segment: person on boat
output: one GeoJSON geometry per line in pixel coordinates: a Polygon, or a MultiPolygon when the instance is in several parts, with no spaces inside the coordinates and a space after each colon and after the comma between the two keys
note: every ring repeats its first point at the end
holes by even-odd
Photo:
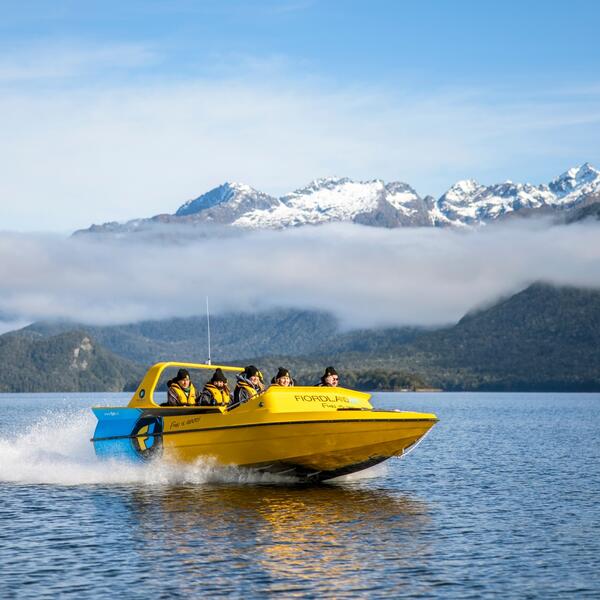
{"type": "Polygon", "coordinates": [[[325,369],[324,375],[321,378],[320,382],[317,386],[326,387],[337,387],[339,382],[339,376],[337,372],[333,366],[330,366],[325,369]]]}
{"type": "Polygon", "coordinates": [[[206,383],[197,399],[197,404],[207,406],[216,406],[228,405],[231,400],[231,396],[227,380],[221,368],[217,368],[214,372],[210,380],[206,383]]]}
{"type": "Polygon", "coordinates": [[[189,371],[186,369],[179,369],[176,376],[167,382],[168,391],[167,394],[167,404],[170,406],[181,406],[196,405],[196,390],[190,379],[189,371]]]}
{"type": "Polygon", "coordinates": [[[237,375],[237,381],[232,402],[228,407],[233,408],[239,405],[246,402],[251,398],[264,390],[264,385],[262,381],[262,375],[258,369],[253,365],[248,365],[242,372],[237,375]]]}
{"type": "Polygon", "coordinates": [[[278,371],[275,377],[272,378],[271,383],[272,385],[284,387],[289,387],[294,385],[294,381],[291,377],[288,369],[281,367],[279,367],[278,371]]]}

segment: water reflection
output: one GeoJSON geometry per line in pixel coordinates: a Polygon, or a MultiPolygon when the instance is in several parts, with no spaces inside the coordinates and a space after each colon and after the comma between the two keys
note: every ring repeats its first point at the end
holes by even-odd
{"type": "MultiPolygon", "coordinates": [[[[182,592],[193,588],[199,573],[211,568],[214,585],[223,586],[251,571],[254,582],[262,582],[262,589],[270,591],[287,591],[300,589],[345,590],[377,589],[377,579],[383,579],[387,568],[412,568],[426,557],[428,545],[422,533],[430,524],[427,505],[420,501],[382,489],[365,489],[349,484],[305,487],[211,485],[182,487],[138,488],[130,496],[132,513],[140,538],[140,552],[156,553],[160,547],[160,560],[175,561],[188,575],[188,581],[180,581],[182,592]]],[[[145,559],[156,560],[156,555],[145,559]]]]}

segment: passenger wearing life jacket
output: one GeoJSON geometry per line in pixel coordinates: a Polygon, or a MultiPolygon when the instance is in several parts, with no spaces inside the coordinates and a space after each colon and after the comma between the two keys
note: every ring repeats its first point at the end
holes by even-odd
{"type": "Polygon", "coordinates": [[[177,375],[172,379],[167,382],[168,389],[167,396],[167,404],[170,406],[192,406],[196,404],[196,390],[190,379],[189,371],[185,369],[179,369],[177,375]]]}
{"type": "Polygon", "coordinates": [[[289,370],[280,366],[275,377],[271,378],[271,384],[274,386],[287,387],[294,386],[294,382],[290,375],[289,370]]]}
{"type": "Polygon", "coordinates": [[[337,387],[339,382],[339,377],[337,372],[333,366],[330,366],[325,369],[324,375],[321,378],[319,384],[316,384],[320,387],[337,387]]]}
{"type": "Polygon", "coordinates": [[[241,404],[246,402],[251,398],[264,390],[264,386],[262,380],[262,375],[258,369],[253,365],[249,365],[236,377],[237,383],[234,392],[234,398],[229,408],[233,408],[241,404]]]}
{"type": "Polygon", "coordinates": [[[217,368],[208,382],[204,386],[202,391],[197,400],[197,404],[208,406],[225,406],[229,404],[231,400],[231,396],[227,380],[223,372],[220,368],[217,368]]]}

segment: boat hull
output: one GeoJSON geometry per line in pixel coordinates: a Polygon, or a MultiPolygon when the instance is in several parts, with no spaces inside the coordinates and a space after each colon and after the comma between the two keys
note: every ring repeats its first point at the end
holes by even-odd
{"type": "Polygon", "coordinates": [[[408,421],[404,419],[394,419],[394,413],[376,418],[341,419],[322,421],[318,417],[297,422],[263,423],[213,430],[190,431],[179,435],[163,436],[164,455],[186,462],[191,462],[202,456],[211,456],[221,463],[252,467],[275,461],[296,466],[307,471],[334,471],[377,458],[383,459],[400,454],[424,435],[433,423],[425,421],[408,421]]]}
{"type": "MultiPolygon", "coordinates": [[[[323,413],[303,413],[300,420],[297,414],[276,414],[267,419],[244,422],[241,417],[225,425],[222,414],[196,413],[191,408],[186,415],[173,415],[172,411],[142,411],[136,415],[131,413],[132,409],[121,409],[129,412],[126,420],[136,419],[133,427],[124,424],[121,431],[113,430],[113,435],[103,435],[98,431],[93,441],[98,454],[133,457],[144,460],[158,457],[179,462],[191,463],[203,458],[213,460],[222,465],[232,465],[315,480],[323,480],[358,471],[403,453],[425,435],[437,420],[434,415],[385,411],[339,411],[324,417],[323,413]]],[[[118,416],[118,409],[113,410],[114,416],[118,416]]]]}

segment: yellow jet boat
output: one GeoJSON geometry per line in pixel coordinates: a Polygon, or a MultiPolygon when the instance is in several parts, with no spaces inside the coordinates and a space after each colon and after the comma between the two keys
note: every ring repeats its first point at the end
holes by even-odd
{"type": "Polygon", "coordinates": [[[438,420],[435,414],[411,412],[374,410],[369,401],[370,394],[338,387],[272,386],[248,401],[233,408],[222,406],[191,406],[181,407],[161,406],[155,399],[155,391],[165,368],[182,367],[192,370],[220,368],[224,371],[241,372],[241,367],[169,362],[163,362],[151,366],[126,407],[94,407],[93,411],[99,421],[92,440],[97,456],[109,458],[130,458],[145,460],[161,457],[168,460],[193,462],[200,458],[210,458],[223,465],[232,465],[296,477],[307,480],[321,481],[362,470],[394,456],[400,456],[422,438],[438,420]]]}

